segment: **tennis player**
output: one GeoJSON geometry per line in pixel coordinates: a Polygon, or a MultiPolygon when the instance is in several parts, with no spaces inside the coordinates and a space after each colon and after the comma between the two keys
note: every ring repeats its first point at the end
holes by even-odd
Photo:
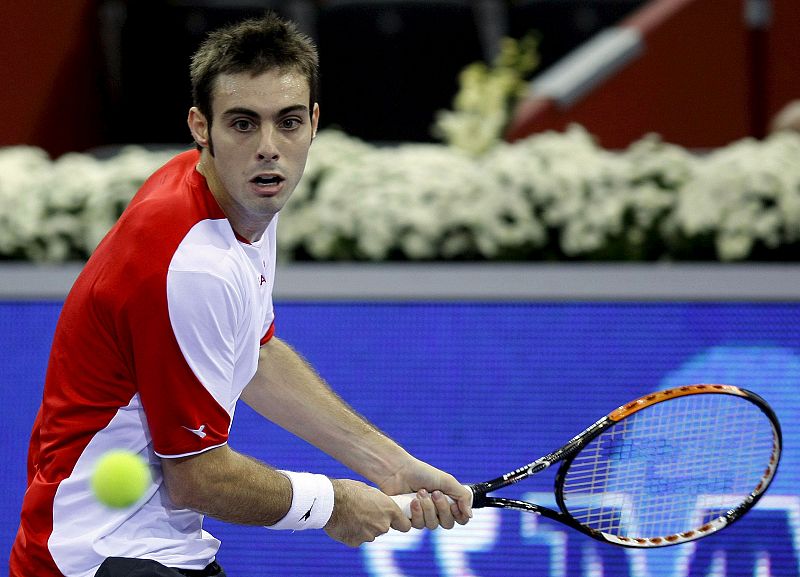
{"type": "Polygon", "coordinates": [[[411,456],[346,404],[290,346],[275,336],[272,290],[275,271],[277,215],[300,180],[319,119],[316,48],[292,24],[270,15],[213,32],[193,57],[191,68],[194,102],[187,120],[198,149],[179,154],[148,179],[90,259],[66,299],[54,336],[41,407],[34,424],[28,459],[28,486],[10,559],[11,577],[44,577],[225,575],[215,560],[220,542],[202,529],[204,514],[229,522],[288,530],[323,529],[334,539],[355,547],[391,529],[451,527],[471,517],[471,494],[452,476],[411,456]],[[233,450],[227,443],[236,405],[240,398],[262,415],[328,453],[373,484],[304,472],[280,471],[233,450]],[[141,499],[129,509],[107,509],[92,496],[89,481],[96,460],[111,448],[132,451],[149,461],[154,479],[141,499]],[[410,521],[388,496],[417,491],[410,521]]]}

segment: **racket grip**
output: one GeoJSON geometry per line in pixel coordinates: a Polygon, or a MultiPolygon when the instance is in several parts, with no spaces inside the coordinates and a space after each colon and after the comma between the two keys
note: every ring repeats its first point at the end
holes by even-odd
{"type": "MultiPolygon", "coordinates": [[[[417,497],[415,493],[410,493],[408,494],[396,495],[391,497],[395,502],[407,518],[411,519],[411,511],[410,507],[413,500],[417,497]]],[[[448,496],[446,496],[448,503],[453,504],[455,501],[448,496]]]]}

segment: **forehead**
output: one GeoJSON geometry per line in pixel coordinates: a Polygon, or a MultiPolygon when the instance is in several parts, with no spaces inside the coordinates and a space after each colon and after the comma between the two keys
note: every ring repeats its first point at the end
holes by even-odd
{"type": "Polygon", "coordinates": [[[222,74],[217,77],[212,92],[212,107],[215,114],[224,113],[226,109],[234,107],[246,107],[258,111],[280,110],[290,106],[302,105],[308,107],[310,96],[310,89],[308,81],[303,74],[296,70],[272,69],[260,74],[254,75],[247,72],[222,74]]]}

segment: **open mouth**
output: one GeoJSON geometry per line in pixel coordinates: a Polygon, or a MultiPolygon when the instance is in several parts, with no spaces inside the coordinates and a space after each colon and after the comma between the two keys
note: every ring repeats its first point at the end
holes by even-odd
{"type": "Polygon", "coordinates": [[[250,180],[250,181],[259,186],[274,186],[281,183],[285,179],[278,175],[259,175],[250,180]]]}

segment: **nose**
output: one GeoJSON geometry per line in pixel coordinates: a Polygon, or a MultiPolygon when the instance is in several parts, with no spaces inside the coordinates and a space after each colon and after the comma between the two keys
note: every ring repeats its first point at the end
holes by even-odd
{"type": "Polygon", "coordinates": [[[258,160],[277,161],[280,157],[275,139],[274,131],[271,126],[265,126],[261,132],[261,137],[258,146],[257,154],[258,160]]]}

